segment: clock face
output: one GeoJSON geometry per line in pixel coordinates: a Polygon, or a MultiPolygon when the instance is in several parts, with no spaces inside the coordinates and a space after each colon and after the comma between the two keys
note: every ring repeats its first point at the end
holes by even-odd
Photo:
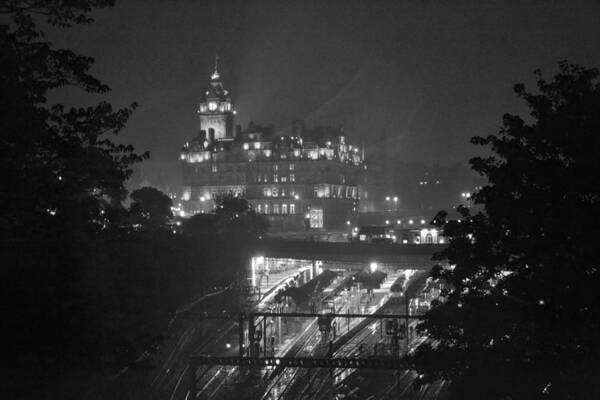
{"type": "Polygon", "coordinates": [[[209,102],[208,105],[209,110],[212,111],[216,110],[217,108],[217,103],[215,102],[209,102]]]}

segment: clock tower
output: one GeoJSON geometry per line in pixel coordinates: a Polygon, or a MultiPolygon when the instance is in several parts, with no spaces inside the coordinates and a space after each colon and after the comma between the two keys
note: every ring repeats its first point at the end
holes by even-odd
{"type": "Polygon", "coordinates": [[[233,140],[233,118],[234,112],[228,90],[224,89],[218,69],[218,55],[215,59],[215,64],[214,71],[211,76],[210,85],[205,92],[204,98],[200,103],[198,111],[200,123],[200,130],[205,136],[209,143],[221,140],[233,140]]]}

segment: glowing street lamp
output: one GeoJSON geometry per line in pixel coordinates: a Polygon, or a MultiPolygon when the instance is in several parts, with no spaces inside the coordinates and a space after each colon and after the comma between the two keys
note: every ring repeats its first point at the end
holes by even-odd
{"type": "Polygon", "coordinates": [[[394,210],[397,211],[398,197],[396,196],[390,197],[392,196],[386,196],[386,198],[385,198],[387,202],[392,201],[394,202],[394,210]]]}
{"type": "Polygon", "coordinates": [[[375,262],[371,262],[369,268],[370,268],[370,272],[373,273],[378,269],[378,264],[375,262]]]}

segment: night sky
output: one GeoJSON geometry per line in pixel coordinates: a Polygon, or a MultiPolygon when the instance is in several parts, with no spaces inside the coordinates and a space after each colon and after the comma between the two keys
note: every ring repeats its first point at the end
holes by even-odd
{"type": "MultiPolygon", "coordinates": [[[[212,71],[215,53],[220,54],[221,74],[238,110],[236,124],[271,123],[284,130],[293,119],[305,119],[308,126],[316,124],[343,125],[350,139],[363,139],[373,151],[383,134],[388,136],[386,147],[397,150],[400,159],[447,165],[468,160],[475,148],[467,142],[470,136],[497,133],[504,112],[525,111],[511,90],[515,82],[533,83],[531,72],[538,67],[553,75],[558,60],[565,59],[588,66],[600,66],[600,2],[552,1],[410,1],[272,1],[186,1],[129,0],[116,2],[118,6],[95,13],[96,23],[49,35],[58,44],[97,58],[93,73],[114,89],[106,98],[119,107],[135,101],[140,104],[123,135],[123,141],[131,142],[140,150],[150,150],[153,161],[176,161],[181,145],[198,131],[196,108],[212,71]]],[[[90,100],[73,90],[61,91],[59,98],[75,104],[90,100]]]]}

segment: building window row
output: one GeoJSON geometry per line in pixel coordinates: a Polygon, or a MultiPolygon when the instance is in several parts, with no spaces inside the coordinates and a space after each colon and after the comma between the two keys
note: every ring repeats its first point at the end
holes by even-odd
{"type": "MultiPolygon", "coordinates": [[[[280,176],[277,174],[273,174],[273,178],[272,181],[276,183],[281,182],[285,183],[289,181],[290,182],[295,182],[295,174],[290,174],[289,176],[283,175],[284,176],[280,176]]],[[[268,175],[266,174],[264,175],[260,174],[255,176],[255,182],[260,183],[262,182],[267,183],[268,181],[268,175]]]]}
{"type": "Polygon", "coordinates": [[[263,197],[284,197],[288,195],[292,197],[296,195],[296,190],[293,188],[286,188],[284,185],[283,187],[277,186],[273,186],[271,187],[265,187],[262,189],[262,193],[263,197]]]}
{"type": "Polygon", "coordinates": [[[278,204],[280,203],[275,203],[270,206],[268,203],[263,204],[259,204],[255,207],[257,212],[263,214],[296,214],[295,204],[293,203],[288,204],[286,203],[278,204]]]}
{"type": "Polygon", "coordinates": [[[356,187],[341,185],[319,184],[314,186],[314,198],[358,198],[358,191],[356,187]]]}

